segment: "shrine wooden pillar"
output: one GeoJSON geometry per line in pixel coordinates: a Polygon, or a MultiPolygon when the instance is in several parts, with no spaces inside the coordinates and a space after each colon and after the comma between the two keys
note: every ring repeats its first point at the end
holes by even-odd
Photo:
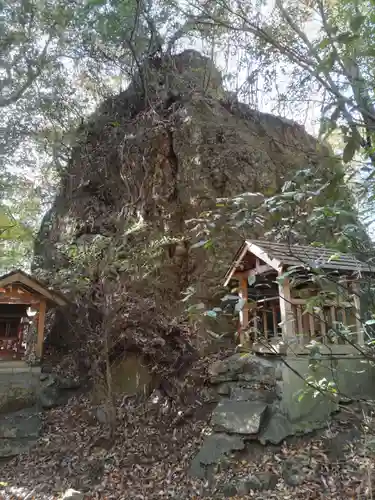
{"type": "Polygon", "coordinates": [[[241,277],[239,284],[239,295],[240,299],[244,300],[245,302],[239,313],[240,319],[240,341],[241,345],[245,345],[245,338],[244,331],[248,328],[249,322],[248,294],[248,281],[247,277],[241,277]]]}
{"type": "Polygon", "coordinates": [[[38,319],[37,328],[37,341],[35,350],[36,356],[40,359],[41,359],[43,354],[44,332],[45,324],[46,306],[46,302],[45,300],[41,300],[39,307],[38,319]]]}
{"type": "MultiPolygon", "coordinates": [[[[292,308],[292,300],[291,296],[290,283],[289,279],[286,276],[283,280],[279,279],[279,297],[281,317],[282,329],[282,334],[284,342],[288,345],[290,341],[294,340],[296,336],[293,311],[292,308]]],[[[284,271],[280,269],[279,274],[278,272],[280,278],[283,275],[284,271]]]]}
{"type": "Polygon", "coordinates": [[[364,331],[362,322],[361,317],[361,311],[360,296],[361,292],[359,283],[355,282],[351,282],[351,290],[353,293],[353,301],[355,309],[356,328],[357,338],[357,343],[360,345],[364,345],[364,331]]]}

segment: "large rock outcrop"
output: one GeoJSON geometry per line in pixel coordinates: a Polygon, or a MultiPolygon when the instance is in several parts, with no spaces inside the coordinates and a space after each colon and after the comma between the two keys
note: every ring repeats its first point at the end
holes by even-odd
{"type": "MultiPolygon", "coordinates": [[[[165,60],[152,59],[125,92],[106,101],[77,133],[77,143],[54,205],[44,218],[35,250],[36,257],[34,267],[56,271],[66,270],[65,285],[79,277],[94,279],[95,272],[87,264],[77,263],[76,254],[82,249],[91,250],[100,237],[123,247],[113,260],[117,272],[124,273],[142,295],[155,298],[165,307],[172,307],[175,314],[183,292],[189,287],[196,287],[197,301],[211,297],[213,286],[219,286],[222,276],[241,240],[241,232],[225,223],[225,216],[216,218],[216,224],[207,224],[207,212],[217,209],[217,198],[230,198],[244,192],[259,193],[268,196],[279,192],[285,181],[302,169],[309,168],[324,180],[331,182],[333,199],[347,196],[334,186],[341,174],[339,165],[330,155],[329,150],[296,123],[252,109],[230,97],[224,90],[220,74],[210,61],[195,51],[187,51],[165,60]],[[190,248],[192,240],[206,239],[208,230],[214,233],[214,249],[190,248]],[[67,251],[67,245],[74,245],[74,252],[67,251]]],[[[251,237],[261,236],[265,230],[265,224],[253,224],[251,237]]],[[[262,195],[249,197],[257,207],[262,202],[262,195]]]]}

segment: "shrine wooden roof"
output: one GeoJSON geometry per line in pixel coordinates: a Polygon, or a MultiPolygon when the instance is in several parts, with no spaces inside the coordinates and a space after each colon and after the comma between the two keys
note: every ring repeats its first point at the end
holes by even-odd
{"type": "Polygon", "coordinates": [[[351,254],[345,253],[340,253],[336,250],[320,246],[297,245],[285,243],[274,242],[263,240],[246,240],[242,245],[238,251],[231,266],[228,270],[225,276],[225,287],[236,271],[243,271],[249,269],[249,256],[254,256],[272,268],[276,271],[293,266],[309,268],[318,268],[338,271],[342,273],[350,274],[375,273],[375,268],[369,264],[361,261],[351,254]]]}
{"type": "Polygon", "coordinates": [[[45,284],[42,283],[37,279],[21,270],[17,269],[1,276],[0,277],[0,289],[14,285],[19,285],[31,293],[39,295],[43,297],[48,301],[61,306],[64,306],[68,304],[67,298],[61,293],[50,288],[45,284]]]}

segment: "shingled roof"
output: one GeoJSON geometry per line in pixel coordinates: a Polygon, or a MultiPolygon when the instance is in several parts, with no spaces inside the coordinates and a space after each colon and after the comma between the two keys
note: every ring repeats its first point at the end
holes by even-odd
{"type": "Polygon", "coordinates": [[[243,263],[247,254],[252,254],[276,270],[284,267],[296,266],[334,270],[350,273],[375,273],[375,268],[366,263],[359,260],[351,254],[344,253],[340,253],[336,250],[325,247],[320,247],[304,245],[292,245],[285,243],[274,242],[263,240],[246,240],[238,251],[231,266],[228,270],[225,276],[225,285],[228,283],[236,270],[243,269],[243,263]]]}
{"type": "Polygon", "coordinates": [[[64,306],[68,304],[68,300],[62,293],[57,291],[50,288],[45,284],[40,282],[34,277],[29,275],[20,269],[17,269],[1,276],[0,277],[0,288],[5,287],[11,285],[20,285],[32,293],[36,293],[46,298],[49,302],[64,306]]]}

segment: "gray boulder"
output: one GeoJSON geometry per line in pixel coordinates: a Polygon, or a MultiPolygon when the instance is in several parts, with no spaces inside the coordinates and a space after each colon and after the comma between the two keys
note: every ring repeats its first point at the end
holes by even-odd
{"type": "Polygon", "coordinates": [[[277,399],[277,395],[274,391],[270,391],[263,389],[258,389],[260,390],[255,389],[239,387],[235,387],[230,390],[230,399],[240,401],[263,401],[270,404],[277,399]]]}
{"type": "Polygon", "coordinates": [[[243,437],[234,435],[229,435],[222,433],[216,433],[206,437],[200,450],[193,460],[190,467],[189,474],[194,477],[204,478],[206,474],[206,468],[208,466],[222,462],[228,454],[235,450],[242,450],[245,446],[243,437]]]}
{"type": "Polygon", "coordinates": [[[40,379],[42,383],[42,388],[49,387],[56,385],[57,381],[56,376],[53,374],[42,373],[40,376],[40,379]]]}
{"type": "Polygon", "coordinates": [[[236,380],[243,380],[253,382],[260,382],[264,384],[269,384],[274,385],[276,381],[276,375],[278,374],[276,370],[277,366],[277,362],[272,362],[264,358],[248,353],[237,353],[226,359],[215,362],[209,368],[209,374],[211,383],[221,383],[236,380]]]}
{"type": "Polygon", "coordinates": [[[62,377],[58,376],[57,383],[60,389],[65,390],[74,390],[79,389],[81,385],[78,379],[71,377],[62,377]]]}
{"type": "Polygon", "coordinates": [[[31,447],[35,445],[37,441],[36,439],[30,439],[0,439],[0,458],[10,458],[22,454],[27,453],[31,447]]]}
{"type": "Polygon", "coordinates": [[[19,454],[26,453],[31,447],[35,445],[41,432],[42,425],[39,413],[35,407],[21,410],[13,413],[2,415],[0,417],[0,458],[7,458],[15,456],[19,454]]]}
{"type": "Polygon", "coordinates": [[[268,422],[264,429],[259,436],[260,443],[264,444],[269,443],[274,444],[278,444],[282,442],[286,437],[291,436],[295,434],[292,423],[288,419],[288,418],[276,409],[272,409],[270,417],[268,422]]]}
{"type": "Polygon", "coordinates": [[[54,385],[50,386],[48,386],[43,388],[40,393],[39,395],[39,399],[41,404],[43,408],[48,409],[58,406],[60,403],[60,391],[58,387],[54,385]]]}
{"type": "Polygon", "coordinates": [[[212,423],[215,429],[230,433],[250,435],[257,434],[259,431],[262,419],[268,405],[263,402],[223,400],[216,407],[212,415],[212,423]]]}
{"type": "Polygon", "coordinates": [[[35,407],[33,408],[24,409],[10,414],[0,415],[0,439],[8,439],[37,438],[40,434],[42,425],[40,417],[35,407]]]}
{"type": "Polygon", "coordinates": [[[80,382],[76,379],[72,377],[65,377],[51,373],[42,373],[40,377],[41,383],[41,390],[39,394],[39,402],[43,408],[48,409],[64,404],[69,396],[69,391],[77,390],[80,386],[80,382]]]}

